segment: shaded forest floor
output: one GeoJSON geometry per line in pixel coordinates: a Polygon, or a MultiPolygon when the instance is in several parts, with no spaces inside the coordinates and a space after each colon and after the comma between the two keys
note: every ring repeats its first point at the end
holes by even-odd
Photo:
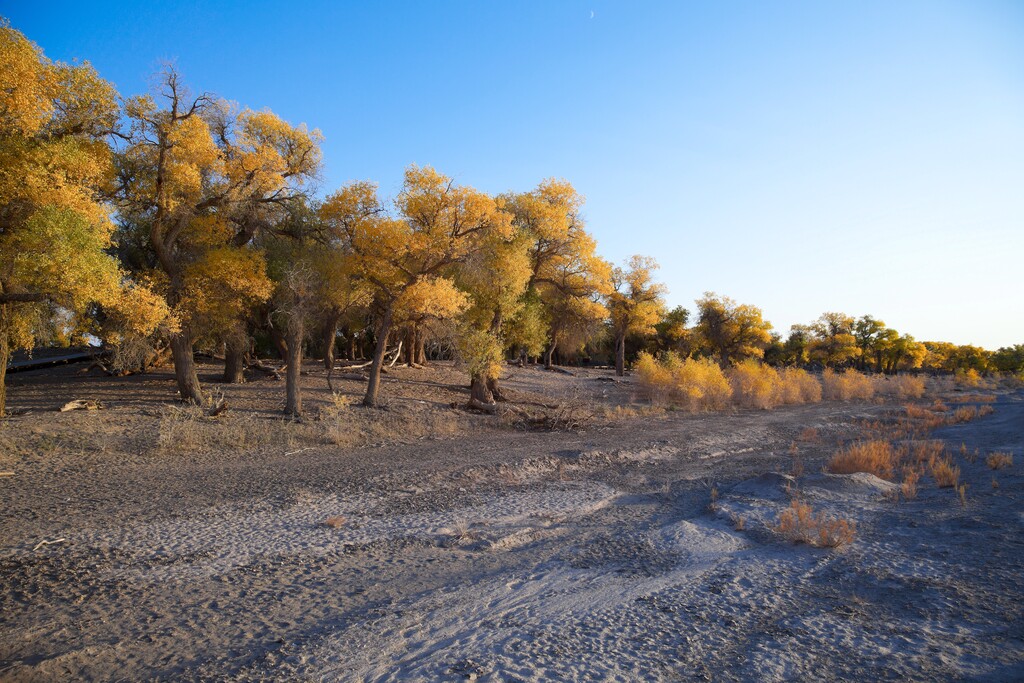
{"type": "Polygon", "coordinates": [[[923,479],[916,500],[898,500],[893,485],[869,475],[825,475],[820,469],[836,449],[902,413],[899,403],[824,403],[773,410],[690,414],[654,409],[636,397],[631,377],[616,381],[608,370],[581,370],[574,376],[511,367],[503,383],[516,407],[493,417],[466,412],[466,375],[445,363],[423,370],[395,368],[384,379],[382,409],[359,408],[361,381],[335,381],[343,400],[330,396],[322,370],[310,363],[303,379],[307,417],[301,424],[283,421],[284,383],[262,378],[239,386],[216,384],[216,366],[202,366],[204,383],[229,407],[218,419],[176,404],[172,374],[103,378],[72,366],[10,375],[10,416],[0,426],[0,494],[0,677],[6,680],[772,680],[815,679],[1018,680],[1024,677],[1024,475],[1024,394],[994,394],[993,414],[933,432],[948,444],[967,488],[963,497],[923,479]],[[791,544],[773,530],[795,489],[817,509],[857,523],[857,539],[838,551],[791,544]],[[98,399],[103,410],[56,412],[71,399],[98,399]],[[1010,452],[1014,464],[992,471],[985,461],[990,452],[1010,452]]]}

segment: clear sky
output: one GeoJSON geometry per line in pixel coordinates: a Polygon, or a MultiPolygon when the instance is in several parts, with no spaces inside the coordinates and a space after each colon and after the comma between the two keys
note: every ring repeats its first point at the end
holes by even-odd
{"type": "Polygon", "coordinates": [[[586,218],[604,256],[618,263],[635,252],[657,257],[672,303],[688,306],[706,289],[760,306],[781,333],[826,311],[873,315],[921,340],[937,339],[995,347],[1024,342],[1024,3],[1019,0],[803,2],[668,1],[402,2],[48,2],[0,0],[0,13],[56,60],[87,59],[126,96],[145,91],[161,60],[173,59],[190,86],[321,129],[326,138],[322,194],[352,179],[375,179],[385,193],[395,193],[407,164],[428,164],[484,191],[527,190],[547,176],[567,177],[587,198],[586,218]]]}

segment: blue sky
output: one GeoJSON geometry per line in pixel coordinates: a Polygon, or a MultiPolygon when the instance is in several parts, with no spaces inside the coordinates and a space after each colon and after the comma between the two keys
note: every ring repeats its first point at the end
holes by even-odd
{"type": "Polygon", "coordinates": [[[323,193],[353,179],[373,179],[392,194],[409,163],[427,164],[485,191],[525,190],[551,175],[568,179],[587,197],[586,217],[603,255],[617,263],[636,252],[657,257],[672,303],[688,306],[706,289],[760,306],[779,331],[832,310],[873,315],[921,340],[937,339],[995,347],[1024,342],[1024,3],[1015,1],[783,2],[304,2],[42,3],[0,1],[0,12],[55,60],[88,59],[126,95],[144,92],[161,60],[173,59],[191,86],[319,128],[326,135],[323,193]]]}

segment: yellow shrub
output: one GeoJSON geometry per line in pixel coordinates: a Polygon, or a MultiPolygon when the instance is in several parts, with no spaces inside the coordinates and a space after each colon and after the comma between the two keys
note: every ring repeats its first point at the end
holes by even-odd
{"type": "Polygon", "coordinates": [[[634,366],[638,376],[640,385],[652,401],[663,403],[669,402],[672,390],[672,375],[667,363],[660,362],[647,352],[641,352],[634,366]]]}
{"type": "Polygon", "coordinates": [[[879,376],[875,378],[874,387],[877,393],[902,399],[913,398],[920,398],[925,394],[926,383],[924,378],[907,375],[899,375],[891,377],[879,376]]]}
{"type": "Polygon", "coordinates": [[[1013,458],[1012,454],[1004,452],[995,452],[986,457],[986,463],[990,469],[994,470],[1012,466],[1013,462],[1013,458]]]}
{"type": "Polygon", "coordinates": [[[845,401],[856,400],[870,400],[874,395],[874,386],[870,378],[854,370],[850,369],[838,374],[830,369],[825,369],[822,377],[824,398],[831,400],[845,401]]]}
{"type": "Polygon", "coordinates": [[[778,373],[771,367],[760,363],[752,359],[747,359],[729,370],[729,379],[732,389],[732,396],[733,402],[740,406],[753,408],[766,409],[772,408],[780,403],[781,395],[781,381],[778,373]]]}
{"type": "Polygon", "coordinates": [[[810,373],[802,369],[794,368],[784,368],[778,374],[780,382],[780,399],[783,404],[816,403],[822,400],[822,386],[818,379],[810,373]]]}
{"type": "Polygon", "coordinates": [[[717,364],[708,359],[697,360],[691,359],[682,360],[674,354],[668,353],[659,360],[646,353],[641,353],[635,365],[641,387],[653,401],[672,403],[689,410],[721,409],[728,406],[733,389],[717,364]]]}
{"type": "Polygon", "coordinates": [[[933,460],[931,467],[931,472],[932,476],[940,488],[945,488],[956,487],[959,481],[960,472],[960,468],[953,465],[952,461],[947,458],[933,460]]]}
{"type": "Polygon", "coordinates": [[[896,466],[903,456],[902,452],[893,448],[888,441],[878,440],[871,440],[852,444],[834,455],[827,467],[828,471],[838,474],[849,474],[859,472],[866,472],[887,480],[893,480],[896,466]]]}
{"type": "Polygon", "coordinates": [[[837,548],[851,543],[856,537],[856,526],[855,522],[840,518],[832,518],[822,513],[815,514],[810,505],[794,499],[788,509],[783,510],[775,530],[795,543],[806,543],[820,547],[837,548]]]}
{"type": "Polygon", "coordinates": [[[709,359],[687,359],[671,368],[674,388],[673,398],[679,402],[681,406],[691,410],[705,410],[722,409],[728,406],[732,395],[732,388],[718,364],[709,359]]]}

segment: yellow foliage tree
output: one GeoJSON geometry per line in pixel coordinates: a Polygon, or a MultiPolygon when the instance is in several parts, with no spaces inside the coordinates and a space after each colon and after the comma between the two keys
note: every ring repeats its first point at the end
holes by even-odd
{"type": "Polygon", "coordinates": [[[654,258],[634,255],[629,260],[626,268],[615,268],[612,272],[612,292],[607,296],[615,345],[615,364],[616,374],[621,377],[624,373],[625,361],[625,345],[627,334],[637,334],[648,335],[656,332],[655,326],[661,319],[665,311],[663,296],[666,290],[664,286],[653,282],[653,271],[659,267],[654,258]]]}
{"type": "Polygon", "coordinates": [[[480,247],[489,234],[512,236],[511,219],[490,196],[467,187],[458,186],[449,178],[428,167],[411,166],[406,171],[403,187],[394,203],[397,215],[389,215],[376,195],[376,188],[370,183],[354,183],[329,196],[321,208],[321,217],[337,235],[344,236],[353,255],[356,275],[373,287],[378,317],[376,343],[364,405],[373,406],[377,404],[381,368],[398,305],[406,291],[421,282],[433,280],[434,293],[441,293],[440,282],[454,265],[463,262],[480,247]]]}
{"type": "Polygon", "coordinates": [[[114,259],[109,256],[113,226],[104,198],[112,189],[113,169],[107,137],[113,130],[118,116],[117,93],[88,63],[73,65],[49,62],[40,49],[6,24],[0,24],[0,416],[6,401],[5,376],[11,348],[30,347],[42,336],[70,336],[66,326],[82,319],[67,313],[80,313],[92,302],[124,313],[121,320],[146,334],[167,318],[167,308],[156,304],[147,288],[130,285],[114,259]]]}
{"type": "Polygon", "coordinates": [[[712,292],[706,292],[703,298],[697,300],[699,316],[696,330],[705,349],[718,359],[719,364],[724,367],[747,358],[762,358],[765,347],[771,342],[771,324],[763,319],[761,310],[755,306],[737,303],[728,297],[719,296],[712,292]]]}
{"type": "Polygon", "coordinates": [[[270,291],[259,253],[250,252],[228,256],[231,250],[242,250],[260,228],[274,225],[288,205],[302,197],[302,187],[318,171],[320,160],[319,133],[287,124],[269,112],[237,111],[233,107],[206,94],[192,97],[172,67],[161,73],[159,95],[163,108],[150,96],[135,97],[126,102],[125,111],[131,125],[130,142],[119,155],[120,187],[120,212],[127,232],[143,233],[135,239],[152,251],[154,266],[163,273],[167,303],[181,317],[181,326],[170,339],[179,391],[183,399],[200,403],[203,397],[193,359],[193,343],[202,332],[200,318],[191,314],[198,310],[241,310],[270,291]],[[194,277],[230,263],[236,281],[233,289],[203,287],[204,279],[194,277]],[[234,298],[234,303],[205,304],[201,300],[208,297],[234,298]]]}
{"type": "Polygon", "coordinates": [[[861,357],[862,351],[854,334],[854,319],[850,316],[836,312],[825,312],[811,326],[813,337],[809,346],[809,355],[811,359],[825,366],[838,366],[861,357]]]}
{"type": "Polygon", "coordinates": [[[596,255],[596,242],[586,231],[580,212],[584,200],[567,181],[548,179],[531,192],[508,195],[504,198],[508,209],[513,215],[516,228],[527,236],[530,242],[528,250],[531,272],[527,288],[541,305],[548,325],[548,347],[545,353],[545,366],[550,367],[557,348],[577,348],[601,332],[601,323],[608,318],[608,310],[600,300],[611,293],[611,264],[596,255]]]}

